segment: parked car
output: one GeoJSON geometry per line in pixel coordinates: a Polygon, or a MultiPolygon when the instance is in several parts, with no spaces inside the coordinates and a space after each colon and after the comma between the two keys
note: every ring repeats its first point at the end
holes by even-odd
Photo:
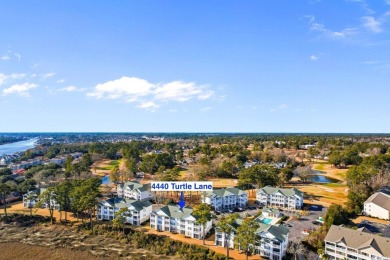
{"type": "Polygon", "coordinates": [[[228,209],[229,214],[230,213],[234,213],[234,211],[232,209],[228,209]]]}

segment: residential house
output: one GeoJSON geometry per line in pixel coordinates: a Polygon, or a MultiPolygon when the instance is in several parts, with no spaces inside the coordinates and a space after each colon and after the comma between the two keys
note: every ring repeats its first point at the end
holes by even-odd
{"type": "Polygon", "coordinates": [[[229,209],[233,209],[237,207],[242,207],[242,208],[246,207],[248,200],[248,194],[240,189],[231,187],[223,189],[214,189],[213,191],[207,192],[202,195],[202,202],[209,204],[217,211],[225,210],[229,209]]]}
{"type": "Polygon", "coordinates": [[[329,230],[325,238],[325,253],[329,258],[330,260],[339,259],[379,260],[390,260],[390,239],[388,238],[376,235],[360,230],[355,230],[340,226],[332,225],[329,230]]]}
{"type": "Polygon", "coordinates": [[[295,188],[286,189],[284,188],[278,188],[269,186],[265,186],[257,191],[256,200],[258,204],[265,206],[272,206],[285,208],[292,209],[301,209],[303,205],[303,196],[302,192],[295,188]]]}
{"type": "MultiPolygon", "coordinates": [[[[275,260],[281,260],[286,254],[289,238],[289,230],[286,226],[277,224],[278,225],[269,225],[264,223],[257,219],[255,220],[259,223],[259,227],[256,232],[259,239],[257,244],[256,242],[254,253],[262,256],[263,258],[275,260]]],[[[239,218],[235,222],[232,227],[233,227],[233,232],[229,235],[224,234],[226,233],[220,232],[216,227],[215,241],[215,245],[225,247],[228,245],[230,248],[234,248],[234,239],[236,232],[237,228],[242,224],[243,220],[239,218]]]]}
{"type": "Polygon", "coordinates": [[[382,219],[389,220],[390,220],[390,186],[384,186],[379,190],[375,193],[370,196],[364,203],[364,207],[363,211],[364,215],[365,215],[382,219]]]}
{"type": "Polygon", "coordinates": [[[125,222],[133,225],[138,226],[149,219],[152,212],[152,203],[149,201],[141,201],[123,198],[114,197],[103,201],[98,204],[97,211],[97,218],[101,220],[113,220],[116,212],[123,208],[127,208],[128,210],[126,213],[126,218],[125,222]]]}
{"type": "Polygon", "coordinates": [[[203,234],[207,234],[210,230],[212,226],[212,221],[207,222],[205,229],[203,233],[203,226],[195,223],[196,221],[196,217],[192,215],[193,211],[192,207],[187,206],[181,209],[180,210],[180,206],[168,205],[158,209],[160,210],[153,211],[150,217],[150,228],[161,231],[168,231],[174,233],[178,233],[183,235],[187,237],[198,239],[202,239],[203,234]]]}
{"type": "Polygon", "coordinates": [[[119,197],[121,197],[138,200],[152,200],[154,197],[154,192],[151,191],[151,187],[150,184],[141,184],[137,182],[127,182],[123,184],[119,184],[117,187],[117,193],[119,197]]]}

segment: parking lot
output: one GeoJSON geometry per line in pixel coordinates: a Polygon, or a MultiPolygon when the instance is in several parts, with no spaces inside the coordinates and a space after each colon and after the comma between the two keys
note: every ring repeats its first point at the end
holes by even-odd
{"type": "MultiPolygon", "coordinates": [[[[319,217],[321,217],[325,216],[326,212],[327,209],[323,207],[318,205],[313,205],[317,207],[310,206],[308,210],[308,215],[304,216],[303,216],[298,220],[297,220],[290,218],[285,224],[289,227],[290,231],[289,236],[289,240],[295,240],[304,238],[306,235],[302,234],[303,229],[304,230],[312,230],[320,228],[320,224],[313,224],[313,221],[318,220],[319,217]]],[[[297,212],[293,212],[286,210],[282,213],[288,216],[292,217],[297,214],[295,213],[297,212]]]]}
{"type": "Polygon", "coordinates": [[[390,237],[390,226],[388,225],[383,224],[364,220],[358,224],[358,228],[366,227],[370,232],[377,234],[380,234],[385,237],[390,237]]]}

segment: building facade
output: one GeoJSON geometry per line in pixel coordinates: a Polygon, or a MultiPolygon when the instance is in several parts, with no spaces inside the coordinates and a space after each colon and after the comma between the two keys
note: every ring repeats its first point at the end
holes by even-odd
{"type": "Polygon", "coordinates": [[[117,187],[117,191],[118,197],[122,197],[130,199],[140,200],[141,201],[146,200],[150,200],[154,199],[154,192],[151,191],[151,187],[150,184],[142,184],[135,182],[127,182],[123,184],[119,184],[117,187]]]}
{"type": "MultiPolygon", "coordinates": [[[[271,225],[265,224],[260,221],[256,220],[259,224],[259,228],[257,229],[258,241],[257,245],[255,247],[254,253],[259,255],[267,259],[277,260],[281,260],[286,254],[289,238],[289,232],[288,228],[282,225],[271,225]]],[[[228,244],[230,248],[234,248],[234,239],[237,227],[241,225],[243,220],[241,219],[237,219],[233,226],[233,232],[229,235],[224,234],[226,233],[220,232],[216,227],[215,241],[215,245],[224,247],[228,244]]]]}
{"type": "Polygon", "coordinates": [[[125,222],[132,225],[138,226],[149,219],[152,212],[152,206],[151,202],[147,201],[140,201],[123,198],[119,198],[111,198],[106,200],[99,203],[97,209],[97,218],[101,220],[113,220],[116,212],[123,208],[127,208],[128,210],[126,213],[126,218],[125,222]]]}
{"type": "Polygon", "coordinates": [[[239,207],[243,208],[246,207],[248,200],[248,194],[240,189],[230,187],[225,189],[216,189],[211,192],[207,192],[207,193],[202,195],[202,202],[209,204],[217,211],[232,209],[239,207]]]}
{"type": "Polygon", "coordinates": [[[377,192],[373,194],[365,201],[364,205],[363,214],[369,216],[387,220],[390,220],[390,187],[388,186],[384,186],[386,187],[383,187],[377,192]]]}
{"type": "Polygon", "coordinates": [[[158,210],[152,212],[150,219],[150,227],[155,230],[164,231],[181,234],[187,237],[198,239],[202,239],[210,230],[212,226],[212,221],[207,222],[206,227],[203,231],[203,225],[196,224],[196,218],[192,214],[193,211],[191,207],[188,206],[181,209],[177,206],[167,205],[158,210]]]}
{"type": "Polygon", "coordinates": [[[265,186],[257,191],[256,197],[256,201],[259,205],[266,206],[272,206],[285,208],[292,209],[301,209],[303,205],[303,196],[302,192],[297,189],[293,188],[289,189],[277,188],[269,186],[265,186]]]}
{"type": "MultiPolygon", "coordinates": [[[[37,190],[30,191],[27,193],[23,195],[23,206],[26,208],[34,208],[39,199],[39,195],[46,191],[46,188],[39,188],[41,189],[37,190]]],[[[43,203],[42,204],[42,208],[49,208],[49,204],[53,209],[58,210],[60,209],[60,205],[57,203],[55,199],[51,199],[50,202],[50,204],[45,202],[43,203]]]]}
{"type": "Polygon", "coordinates": [[[332,225],[325,238],[325,253],[329,258],[331,260],[355,259],[362,260],[390,260],[390,238],[383,237],[370,233],[364,232],[361,230],[355,230],[340,226],[332,225]]]}

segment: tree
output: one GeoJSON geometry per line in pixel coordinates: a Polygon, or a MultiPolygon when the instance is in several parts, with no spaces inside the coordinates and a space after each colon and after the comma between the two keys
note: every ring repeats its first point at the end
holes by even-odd
{"type": "Polygon", "coordinates": [[[256,222],[252,220],[244,220],[242,224],[242,225],[237,228],[235,237],[234,238],[234,242],[235,246],[245,252],[246,258],[247,259],[248,259],[248,255],[254,251],[256,243],[258,242],[259,238],[258,234],[256,232],[259,226],[260,225],[256,222]]]}
{"type": "Polygon", "coordinates": [[[117,165],[115,165],[111,171],[110,174],[109,178],[110,177],[111,182],[116,183],[118,183],[120,175],[119,177],[119,166],[117,165]]]}
{"type": "Polygon", "coordinates": [[[243,169],[239,174],[239,185],[243,185],[254,184],[259,188],[269,185],[274,186],[278,183],[279,179],[278,175],[279,171],[276,167],[269,165],[264,164],[260,164],[249,168],[243,169]]]}
{"type": "Polygon", "coordinates": [[[113,221],[112,222],[114,228],[121,229],[123,230],[123,234],[124,232],[125,234],[124,225],[126,221],[126,216],[130,215],[129,214],[128,208],[122,208],[117,212],[115,212],[113,221]]]}
{"type": "Polygon", "coordinates": [[[26,193],[34,188],[36,184],[36,181],[31,179],[26,179],[17,186],[17,190],[23,197],[23,194],[27,194],[26,193]]]}
{"type": "Polygon", "coordinates": [[[32,216],[32,212],[33,206],[31,202],[32,201],[36,200],[37,198],[37,194],[33,192],[31,192],[26,198],[26,200],[30,202],[28,205],[28,207],[30,211],[30,216],[32,216]]]}
{"type": "Polygon", "coordinates": [[[282,188],[284,185],[284,183],[286,183],[290,181],[294,175],[294,172],[292,168],[292,167],[289,167],[289,166],[282,169],[279,174],[279,184],[282,188]]]}
{"type": "Polygon", "coordinates": [[[1,201],[3,204],[5,216],[7,217],[7,204],[6,199],[9,194],[10,194],[11,190],[11,188],[7,185],[4,183],[0,183],[0,197],[1,201]]]}
{"type": "Polygon", "coordinates": [[[62,220],[62,216],[61,212],[64,211],[65,215],[65,222],[67,222],[67,211],[70,210],[71,205],[70,204],[71,202],[70,197],[70,193],[72,189],[72,183],[68,181],[66,181],[59,184],[54,188],[54,192],[56,196],[56,202],[59,206],[60,217],[60,221],[62,220]]]}
{"type": "Polygon", "coordinates": [[[229,258],[229,243],[231,235],[234,229],[234,226],[233,226],[237,219],[239,215],[236,213],[234,214],[226,216],[228,217],[223,216],[220,220],[217,225],[218,230],[224,234],[225,239],[225,243],[227,255],[226,259],[228,260],[229,258]]]}
{"type": "Polygon", "coordinates": [[[304,182],[305,182],[309,179],[310,175],[313,175],[313,172],[310,166],[305,166],[301,167],[298,167],[296,170],[296,172],[299,178],[304,182]]]}
{"type": "Polygon", "coordinates": [[[40,208],[44,206],[46,206],[49,211],[51,224],[53,224],[53,214],[55,207],[55,199],[56,195],[54,193],[54,188],[47,188],[43,193],[39,195],[38,200],[38,201],[35,205],[36,208],[40,208]]]}
{"type": "Polygon", "coordinates": [[[295,260],[297,259],[298,255],[304,255],[306,253],[306,249],[304,245],[303,245],[301,240],[293,241],[290,240],[288,244],[287,251],[289,253],[293,255],[295,260]]]}
{"type": "Polygon", "coordinates": [[[207,223],[212,220],[213,216],[211,213],[212,209],[211,205],[205,203],[201,203],[203,204],[200,204],[194,208],[193,214],[196,219],[196,224],[202,225],[203,229],[203,233],[202,235],[203,241],[203,245],[205,245],[205,235],[206,237],[205,231],[207,223]]]}

